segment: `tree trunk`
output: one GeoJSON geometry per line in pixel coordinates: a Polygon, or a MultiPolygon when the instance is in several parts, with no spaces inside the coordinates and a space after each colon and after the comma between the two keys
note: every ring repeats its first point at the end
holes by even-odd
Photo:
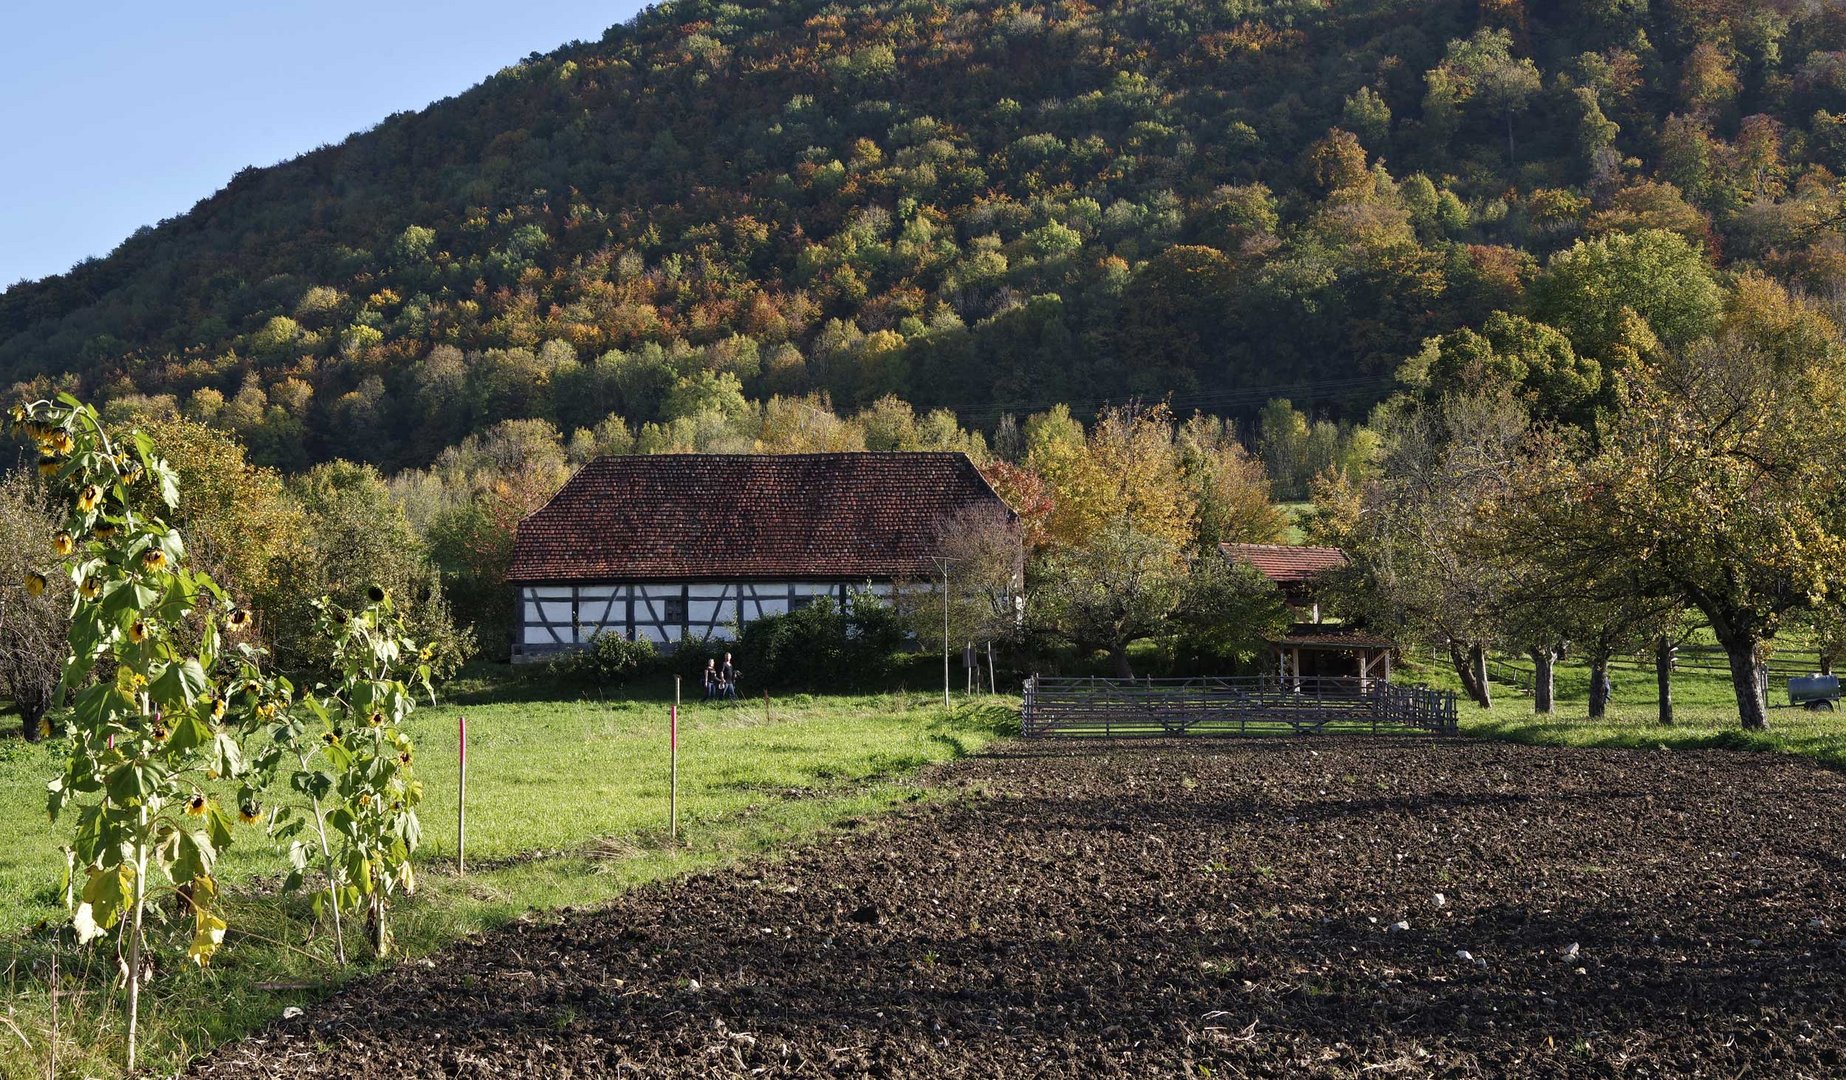
{"type": "Polygon", "coordinates": [[[26,742],[33,743],[41,740],[45,732],[42,715],[34,715],[29,708],[21,707],[22,723],[22,737],[26,742]]]}
{"type": "Polygon", "coordinates": [[[1766,711],[1760,675],[1761,669],[1757,647],[1758,643],[1753,635],[1741,635],[1722,641],[1728,655],[1741,724],[1745,730],[1759,731],[1767,729],[1766,711]]]}
{"type": "Polygon", "coordinates": [[[1472,654],[1464,650],[1459,642],[1451,640],[1449,646],[1451,660],[1466,695],[1478,704],[1482,698],[1482,690],[1477,680],[1477,671],[1472,661],[1472,654]]]}
{"type": "Polygon", "coordinates": [[[1492,705],[1492,692],[1488,672],[1488,658],[1484,645],[1477,643],[1470,647],[1469,660],[1475,674],[1475,681],[1478,688],[1477,702],[1483,709],[1490,709],[1492,705]]]}
{"type": "Polygon", "coordinates": [[[1556,656],[1555,650],[1550,647],[1529,649],[1529,654],[1534,662],[1534,713],[1542,715],[1552,715],[1555,711],[1554,673],[1556,656]]]}
{"type": "Polygon", "coordinates": [[[1673,726],[1675,722],[1674,707],[1672,692],[1672,675],[1676,647],[1669,638],[1664,635],[1656,639],[1655,652],[1655,663],[1657,683],[1658,721],[1662,726],[1673,726]]]}
{"type": "Polygon", "coordinates": [[[1590,673],[1589,704],[1589,718],[1595,720],[1604,718],[1607,712],[1608,698],[1608,658],[1599,655],[1592,658],[1590,673]]]}
{"type": "Polygon", "coordinates": [[[1114,669],[1117,678],[1126,679],[1133,679],[1134,675],[1130,662],[1126,644],[1111,645],[1110,654],[1114,669]]]}
{"type": "Polygon", "coordinates": [[[1833,658],[1832,653],[1822,652],[1819,657],[1819,669],[1818,674],[1825,676],[1833,674],[1833,658]]]}

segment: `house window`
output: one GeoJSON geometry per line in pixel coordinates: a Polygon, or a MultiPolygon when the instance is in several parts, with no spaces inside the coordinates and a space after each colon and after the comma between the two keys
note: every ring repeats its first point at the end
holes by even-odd
{"type": "Polygon", "coordinates": [[[687,603],[684,598],[676,597],[664,599],[662,616],[664,624],[669,626],[684,625],[687,619],[687,603]]]}
{"type": "Polygon", "coordinates": [[[816,597],[812,595],[794,596],[789,602],[789,609],[791,612],[800,610],[814,603],[816,597]]]}

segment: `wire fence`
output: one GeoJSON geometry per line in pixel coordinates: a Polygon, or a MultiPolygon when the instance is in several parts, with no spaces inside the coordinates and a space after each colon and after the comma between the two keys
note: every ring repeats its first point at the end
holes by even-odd
{"type": "Polygon", "coordinates": [[[1456,696],[1451,692],[1390,684],[1380,679],[1332,678],[1284,678],[1271,675],[1245,678],[1121,679],[1032,676],[1025,684],[1022,731],[1028,737],[1064,736],[1251,735],[1411,729],[1451,735],[1457,732],[1456,696]]]}

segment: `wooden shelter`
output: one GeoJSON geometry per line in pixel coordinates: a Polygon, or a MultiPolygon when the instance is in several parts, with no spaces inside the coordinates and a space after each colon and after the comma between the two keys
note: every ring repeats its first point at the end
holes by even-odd
{"type": "Polygon", "coordinates": [[[1291,545],[1223,544],[1219,546],[1225,558],[1249,564],[1277,586],[1289,606],[1304,618],[1283,636],[1270,642],[1272,669],[1285,685],[1326,685],[1325,680],[1350,681],[1361,694],[1388,681],[1395,642],[1344,623],[1325,623],[1316,585],[1322,575],[1349,565],[1346,554],[1339,548],[1291,545]]]}
{"type": "Polygon", "coordinates": [[[1277,674],[1285,686],[1328,680],[1354,680],[1360,694],[1389,681],[1392,656],[1396,648],[1394,641],[1338,624],[1306,623],[1294,625],[1286,635],[1269,642],[1277,674]]]}
{"type": "Polygon", "coordinates": [[[549,502],[519,523],[508,580],[516,592],[512,660],[527,663],[585,645],[598,634],[613,633],[670,647],[683,640],[729,639],[744,622],[797,609],[825,596],[843,607],[855,591],[889,596],[896,582],[933,580],[939,527],[969,506],[1004,504],[964,453],[926,452],[777,455],[655,455],[600,458],[579,470],[549,502]]]}

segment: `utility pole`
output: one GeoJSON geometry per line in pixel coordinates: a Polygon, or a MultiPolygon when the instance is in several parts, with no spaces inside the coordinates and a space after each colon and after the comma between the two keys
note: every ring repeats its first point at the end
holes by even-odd
{"type": "Polygon", "coordinates": [[[943,638],[942,643],[944,675],[944,699],[945,709],[951,708],[950,688],[949,638],[949,560],[941,557],[942,573],[943,620],[943,638]]]}

